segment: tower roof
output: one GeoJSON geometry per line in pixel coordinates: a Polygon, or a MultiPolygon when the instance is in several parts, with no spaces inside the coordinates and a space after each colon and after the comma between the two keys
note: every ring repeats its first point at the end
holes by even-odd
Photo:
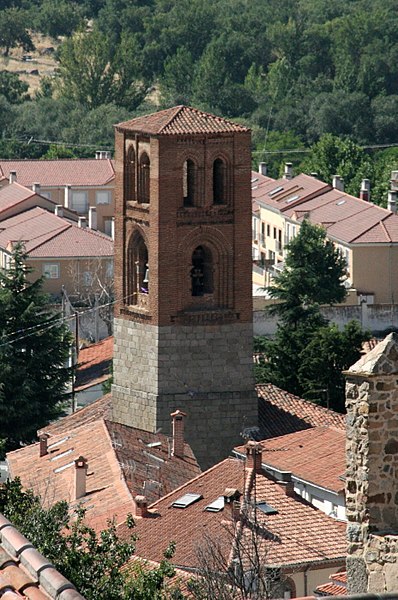
{"type": "Polygon", "coordinates": [[[179,106],[136,118],[128,121],[117,124],[116,128],[128,131],[139,132],[155,135],[211,134],[218,133],[249,132],[248,128],[244,126],[214,115],[206,113],[194,108],[181,105],[179,106]]]}

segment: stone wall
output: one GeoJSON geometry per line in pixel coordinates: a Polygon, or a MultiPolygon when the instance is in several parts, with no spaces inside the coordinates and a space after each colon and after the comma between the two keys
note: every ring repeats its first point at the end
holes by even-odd
{"type": "Polygon", "coordinates": [[[347,442],[346,504],[348,547],[347,567],[348,577],[348,588],[350,592],[384,592],[398,590],[398,585],[391,573],[391,563],[398,570],[398,490],[396,484],[398,477],[398,335],[392,333],[346,372],[347,442]]]}
{"type": "Polygon", "coordinates": [[[242,442],[240,435],[243,429],[257,424],[257,399],[253,385],[251,352],[252,342],[252,327],[248,323],[217,325],[174,326],[159,327],[116,318],[115,331],[113,405],[113,420],[146,430],[155,431],[161,428],[164,433],[170,433],[170,413],[178,409],[186,413],[186,438],[191,445],[202,467],[207,467],[226,457],[234,445],[242,442]]]}

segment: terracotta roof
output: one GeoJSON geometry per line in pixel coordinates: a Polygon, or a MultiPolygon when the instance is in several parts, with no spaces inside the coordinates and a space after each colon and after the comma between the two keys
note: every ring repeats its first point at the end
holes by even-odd
{"type": "Polygon", "coordinates": [[[0,596],[5,600],[84,600],[83,596],[77,592],[75,586],[58,572],[49,561],[42,556],[24,536],[0,513],[0,596]]]}
{"type": "Polygon", "coordinates": [[[200,470],[189,446],[185,444],[184,458],[169,455],[169,441],[167,435],[151,433],[101,419],[87,420],[80,426],[67,417],[68,426],[64,431],[55,433],[50,427],[45,431],[53,433],[48,440],[48,455],[39,457],[39,444],[34,444],[9,453],[7,457],[12,477],[19,476],[24,487],[33,489],[42,499],[45,504],[49,506],[60,500],[65,500],[74,507],[81,503],[87,508],[87,522],[98,530],[102,529],[110,518],[115,517],[119,522],[125,518],[128,513],[134,511],[133,497],[138,494],[144,494],[150,503],[198,474],[200,470]],[[82,455],[88,463],[87,484],[87,494],[77,502],[73,496],[75,472],[74,461],[82,455]]]}
{"type": "Polygon", "coordinates": [[[103,396],[87,406],[45,427],[38,431],[38,435],[45,432],[52,436],[56,436],[60,434],[64,434],[74,429],[100,419],[110,419],[111,415],[111,405],[112,399],[110,393],[103,396]]]}
{"type": "MultiPolygon", "coordinates": [[[[172,561],[180,568],[195,569],[199,567],[198,548],[203,548],[207,543],[216,544],[227,559],[232,548],[231,521],[228,505],[218,512],[209,512],[204,508],[224,494],[226,488],[246,490],[249,503],[265,501],[276,511],[272,514],[264,515],[260,510],[256,510],[257,523],[260,527],[259,551],[264,553],[268,566],[282,566],[288,569],[303,565],[324,564],[330,562],[334,564],[343,563],[346,553],[345,526],[331,519],[299,497],[287,495],[284,489],[265,474],[254,475],[250,469],[245,469],[245,463],[240,459],[228,458],[165,497],[154,503],[150,508],[150,516],[136,519],[136,532],[138,536],[135,553],[147,559],[159,561],[170,540],[176,541],[176,551],[172,561]],[[185,508],[176,508],[171,505],[186,493],[200,494],[200,499],[185,508]]],[[[117,528],[122,538],[130,532],[124,524],[117,528]]],[[[248,531],[244,526],[243,535],[248,531]]]]}
{"type": "Polygon", "coordinates": [[[115,175],[113,161],[109,159],[65,159],[43,160],[11,160],[0,159],[0,173],[8,178],[11,171],[16,171],[17,175],[17,182],[27,186],[32,186],[33,183],[39,183],[44,187],[60,187],[68,184],[79,187],[86,186],[100,186],[105,185],[113,181],[115,175]]]}
{"type": "Polygon", "coordinates": [[[260,187],[252,193],[252,197],[261,205],[269,206],[282,212],[291,212],[293,207],[301,206],[304,201],[318,196],[326,191],[331,189],[331,186],[315,178],[302,173],[291,179],[287,179],[281,178],[277,180],[273,180],[266,184],[260,187]]]}
{"type": "MultiPolygon", "coordinates": [[[[188,599],[194,599],[198,595],[191,593],[189,584],[192,580],[196,579],[196,575],[192,573],[188,573],[182,569],[174,568],[174,574],[171,578],[166,578],[163,585],[163,589],[168,593],[167,597],[168,599],[170,594],[173,598],[173,592],[177,592],[177,597],[181,597],[178,594],[182,594],[182,597],[188,599]]],[[[129,560],[127,564],[122,568],[123,572],[133,577],[139,576],[142,571],[146,572],[147,571],[159,568],[160,563],[143,559],[139,556],[133,555],[129,560]]]]}
{"type": "Polygon", "coordinates": [[[98,342],[80,350],[78,360],[78,364],[76,376],[75,391],[80,391],[103,382],[109,378],[110,374],[109,369],[112,362],[113,354],[113,335],[98,342]]]}
{"type": "MultiPolygon", "coordinates": [[[[293,475],[319,486],[337,493],[344,493],[344,484],[341,478],[345,473],[346,466],[345,453],[345,446],[346,436],[344,430],[325,426],[327,427],[317,427],[262,441],[263,452],[262,457],[262,463],[283,471],[291,471],[293,475]]],[[[241,446],[234,449],[241,454],[245,455],[245,448],[241,446]]]]}
{"type": "Polygon", "coordinates": [[[13,183],[0,189],[0,213],[11,207],[16,205],[31,197],[37,195],[33,191],[17,183],[13,183]]]}
{"type": "Polygon", "coordinates": [[[111,238],[100,232],[85,228],[80,228],[75,224],[65,220],[42,208],[36,207],[4,220],[0,224],[0,247],[7,248],[10,242],[24,241],[26,250],[30,258],[38,258],[55,257],[59,258],[76,257],[113,257],[113,242],[111,238]]]}
{"type": "Polygon", "coordinates": [[[345,431],[345,416],[289,393],[271,384],[262,384],[256,386],[257,391],[259,398],[259,416],[260,438],[265,439],[271,438],[303,430],[308,428],[328,425],[345,431]]]}
{"type": "Polygon", "coordinates": [[[329,579],[331,580],[330,582],[320,585],[315,589],[315,593],[318,594],[322,597],[327,596],[345,596],[347,593],[347,574],[346,571],[330,575],[329,579]]]}
{"type": "MultiPolygon", "coordinates": [[[[27,204],[29,209],[33,206],[40,206],[47,209],[51,212],[55,212],[56,202],[32,191],[32,190],[18,183],[14,182],[15,183],[8,184],[2,188],[0,188],[0,220],[7,217],[7,212],[16,207],[16,209],[11,212],[21,212],[25,210],[27,204]],[[31,200],[31,202],[26,201],[31,200]]],[[[70,209],[63,207],[63,218],[76,222],[78,219],[78,214],[70,209]]]]}
{"type": "Polygon", "coordinates": [[[208,134],[221,133],[246,132],[250,131],[248,128],[220,117],[207,113],[201,111],[197,109],[181,105],[144,116],[138,117],[128,121],[117,124],[116,128],[123,130],[146,133],[152,135],[172,135],[199,134],[204,135],[208,134]]]}

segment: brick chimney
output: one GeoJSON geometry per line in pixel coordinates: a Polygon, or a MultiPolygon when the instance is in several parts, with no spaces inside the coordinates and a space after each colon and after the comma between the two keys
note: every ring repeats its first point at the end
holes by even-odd
{"type": "Polygon", "coordinates": [[[258,172],[263,175],[266,176],[267,176],[267,164],[264,162],[260,162],[259,165],[258,172]]]}
{"type": "Polygon", "coordinates": [[[260,443],[253,441],[249,441],[246,445],[246,467],[255,470],[255,473],[262,473],[262,447],[260,443]]]}
{"type": "Polygon", "coordinates": [[[89,227],[89,228],[93,230],[97,230],[97,216],[96,207],[91,206],[89,209],[88,219],[89,227]]]}
{"type": "Polygon", "coordinates": [[[48,447],[47,449],[49,435],[45,433],[44,433],[39,436],[39,455],[40,457],[44,456],[48,454],[48,447]]]}
{"type": "Polygon", "coordinates": [[[17,174],[16,170],[11,170],[9,173],[9,182],[10,184],[16,182],[17,180],[17,174]]]}
{"type": "Polygon", "coordinates": [[[81,215],[78,219],[78,227],[84,229],[87,227],[87,221],[86,217],[82,216],[81,215]]]}
{"type": "Polygon", "coordinates": [[[370,180],[368,179],[363,179],[361,183],[360,194],[360,199],[369,202],[371,197],[370,192],[370,180]]]}
{"type": "Polygon", "coordinates": [[[147,509],[148,505],[148,501],[145,495],[137,495],[134,500],[135,502],[135,516],[144,518],[148,516],[148,511],[147,509]]]}
{"type": "Polygon", "coordinates": [[[288,162],[284,164],[284,173],[283,178],[289,180],[291,180],[293,177],[293,167],[292,163],[288,162]]]}
{"type": "Polygon", "coordinates": [[[391,189],[388,193],[387,207],[391,212],[396,213],[397,211],[397,192],[392,190],[391,189]]]}
{"type": "Polygon", "coordinates": [[[73,499],[78,500],[86,495],[86,480],[87,474],[88,464],[84,457],[80,456],[79,458],[75,460],[75,471],[74,488],[74,492],[73,499]]]}
{"type": "Polygon", "coordinates": [[[56,205],[54,210],[54,214],[57,216],[62,218],[64,215],[63,206],[61,205],[56,205]]]}
{"type": "Polygon", "coordinates": [[[332,184],[333,188],[339,191],[344,192],[344,178],[339,175],[334,175],[332,180],[332,184]]]}
{"type": "Polygon", "coordinates": [[[291,497],[295,495],[294,488],[294,484],[292,480],[292,473],[289,471],[283,471],[279,473],[279,478],[276,482],[284,489],[286,496],[290,496],[291,497]]]}
{"type": "Polygon", "coordinates": [[[223,493],[224,499],[224,506],[230,509],[231,516],[234,521],[239,520],[240,516],[241,503],[240,499],[242,495],[238,489],[232,488],[226,488],[223,493]]]}
{"type": "Polygon", "coordinates": [[[186,417],[186,414],[179,410],[178,410],[171,414],[172,420],[172,456],[176,456],[182,458],[184,457],[184,417],[186,417]]]}

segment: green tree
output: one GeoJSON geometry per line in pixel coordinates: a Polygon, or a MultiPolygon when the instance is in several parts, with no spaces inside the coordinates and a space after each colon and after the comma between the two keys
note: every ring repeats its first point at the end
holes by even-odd
{"type": "Polygon", "coordinates": [[[70,331],[65,324],[46,308],[47,299],[41,290],[43,280],[39,279],[32,283],[28,280],[32,270],[26,264],[27,255],[19,242],[13,250],[9,268],[0,274],[0,438],[6,439],[6,450],[17,448],[23,443],[35,441],[37,430],[63,414],[64,404],[67,397],[66,388],[70,378],[69,369],[65,367],[71,343],[70,331]]]}
{"type": "MultiPolygon", "coordinates": [[[[174,575],[174,569],[169,561],[174,551],[174,545],[170,544],[165,553],[165,558],[156,569],[127,569],[123,568],[134,553],[135,538],[133,534],[125,542],[117,537],[115,524],[111,522],[99,535],[85,523],[85,510],[80,506],[71,517],[67,502],[59,502],[48,509],[43,508],[39,497],[35,496],[31,490],[23,491],[18,478],[13,481],[8,481],[0,491],[0,510],[59,571],[76,586],[79,592],[89,600],[161,600],[169,597],[164,589],[164,582],[174,575]]],[[[127,517],[130,528],[134,526],[133,518],[127,517]]]]}
{"type": "Polygon", "coordinates": [[[15,73],[10,72],[6,70],[2,70],[0,73],[0,95],[3,95],[6,99],[6,100],[12,104],[18,104],[29,99],[29,97],[27,93],[29,88],[28,84],[20,79],[18,75],[15,73]]]}
{"type": "Polygon", "coordinates": [[[0,47],[4,48],[4,56],[8,56],[11,49],[15,47],[22,47],[24,51],[28,52],[34,50],[34,45],[27,28],[28,22],[28,17],[26,12],[19,9],[11,7],[2,11],[0,22],[0,47]]]}
{"type": "Polygon", "coordinates": [[[37,30],[54,38],[61,36],[70,36],[78,28],[82,21],[83,17],[83,11],[81,6],[74,2],[70,2],[65,0],[44,0],[35,11],[35,18],[34,22],[37,30]]]}

